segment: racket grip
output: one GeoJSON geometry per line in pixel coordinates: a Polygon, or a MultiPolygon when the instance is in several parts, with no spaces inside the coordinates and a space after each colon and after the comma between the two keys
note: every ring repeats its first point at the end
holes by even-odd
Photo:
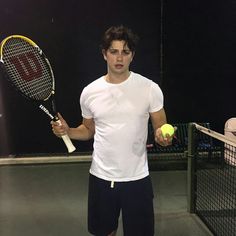
{"type": "MultiPolygon", "coordinates": [[[[71,153],[76,150],[76,149],[68,135],[63,135],[61,136],[67,148],[69,153],[71,153]]],[[[62,125],[60,120],[55,121],[60,125],[62,125]]]]}
{"type": "Polygon", "coordinates": [[[68,135],[63,135],[62,138],[67,148],[69,153],[71,153],[76,150],[76,149],[68,135]]]}

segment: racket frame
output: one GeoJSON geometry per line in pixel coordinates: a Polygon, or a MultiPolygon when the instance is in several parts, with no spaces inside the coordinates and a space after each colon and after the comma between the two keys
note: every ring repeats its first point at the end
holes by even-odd
{"type": "MultiPolygon", "coordinates": [[[[51,119],[55,121],[60,125],[62,125],[57,115],[57,112],[55,106],[55,97],[54,99],[55,93],[55,79],[53,71],[50,63],[48,59],[38,45],[33,41],[27,37],[26,37],[22,35],[10,35],[3,40],[0,45],[0,62],[3,66],[4,68],[4,61],[3,50],[4,46],[8,40],[16,38],[19,38],[27,42],[35,48],[36,48],[41,57],[44,59],[51,73],[52,87],[51,93],[44,99],[40,101],[46,101],[50,99],[48,98],[51,98],[52,112],[53,110],[54,115],[51,114],[48,109],[41,104],[40,103],[39,108],[47,114],[51,119]]],[[[71,153],[76,150],[76,149],[72,142],[67,134],[61,136],[67,148],[69,153],[71,153]]],[[[35,99],[30,97],[25,94],[11,81],[11,82],[17,90],[19,92],[25,97],[32,100],[37,100],[35,99]]],[[[8,78],[9,78],[9,76],[6,70],[4,70],[8,78]]]]}

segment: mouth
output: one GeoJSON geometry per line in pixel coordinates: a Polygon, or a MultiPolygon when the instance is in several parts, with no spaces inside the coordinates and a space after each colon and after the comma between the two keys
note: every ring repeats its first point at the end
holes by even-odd
{"type": "Polygon", "coordinates": [[[120,69],[124,67],[123,66],[122,64],[116,64],[115,67],[116,69],[120,69]]]}

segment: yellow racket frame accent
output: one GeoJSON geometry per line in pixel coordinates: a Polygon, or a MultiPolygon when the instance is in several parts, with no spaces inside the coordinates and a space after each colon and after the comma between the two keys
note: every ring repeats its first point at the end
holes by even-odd
{"type": "MultiPolygon", "coordinates": [[[[1,42],[0,47],[0,62],[4,63],[3,58],[3,48],[7,41],[13,38],[19,38],[26,41],[27,42],[39,50],[40,54],[42,54],[42,51],[36,43],[27,37],[22,35],[11,35],[7,37],[1,42]]],[[[55,93],[55,87],[54,74],[49,61],[45,56],[45,59],[47,62],[50,70],[53,77],[53,89],[51,93],[53,96],[55,93]]],[[[48,100],[51,95],[50,95],[45,99],[44,100],[44,101],[48,100]]]]}
{"type": "MultiPolygon", "coordinates": [[[[15,38],[19,38],[26,41],[27,42],[31,45],[39,50],[40,54],[43,54],[42,50],[39,47],[39,46],[30,39],[24,36],[20,35],[12,35],[7,37],[1,42],[0,47],[0,62],[4,63],[3,59],[2,61],[3,52],[3,48],[6,43],[9,39],[15,38]]],[[[69,153],[73,152],[76,149],[70,139],[68,135],[66,134],[67,135],[62,135],[62,138],[64,142],[67,147],[69,153]]],[[[53,80],[53,88],[51,94],[45,99],[44,100],[45,102],[48,98],[49,99],[50,96],[55,94],[55,84],[54,75],[50,64],[48,59],[45,56],[45,59],[48,65],[51,72],[51,73],[53,80]]],[[[60,119],[56,121],[61,125],[60,119]]],[[[42,107],[41,109],[43,110],[42,107]]]]}
{"type": "Polygon", "coordinates": [[[30,39],[24,36],[20,35],[11,35],[7,37],[1,42],[0,47],[0,61],[3,62],[2,58],[3,52],[3,47],[9,39],[14,38],[20,38],[26,41],[33,46],[39,48],[37,44],[30,39]]]}

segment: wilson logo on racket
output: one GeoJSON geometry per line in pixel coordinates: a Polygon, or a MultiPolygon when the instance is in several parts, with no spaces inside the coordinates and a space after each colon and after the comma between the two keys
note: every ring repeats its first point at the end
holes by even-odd
{"type": "Polygon", "coordinates": [[[41,66],[38,60],[35,55],[31,52],[27,52],[22,54],[9,58],[9,60],[14,66],[21,78],[22,79],[26,81],[30,81],[42,77],[43,71],[41,66]]]}
{"type": "MultiPolygon", "coordinates": [[[[56,115],[57,113],[55,102],[55,80],[53,72],[49,61],[44,54],[40,48],[30,39],[24,36],[18,35],[11,35],[6,38],[1,42],[0,47],[0,65],[6,73],[6,77],[24,97],[28,98],[37,103],[44,103],[39,105],[40,109],[46,113],[50,118],[57,121],[60,126],[62,124],[56,115]],[[49,111],[43,104],[47,104],[51,104],[52,115],[49,111]]],[[[69,136],[66,134],[61,136],[67,148],[69,153],[73,152],[76,149],[71,140],[69,136]]]]}

